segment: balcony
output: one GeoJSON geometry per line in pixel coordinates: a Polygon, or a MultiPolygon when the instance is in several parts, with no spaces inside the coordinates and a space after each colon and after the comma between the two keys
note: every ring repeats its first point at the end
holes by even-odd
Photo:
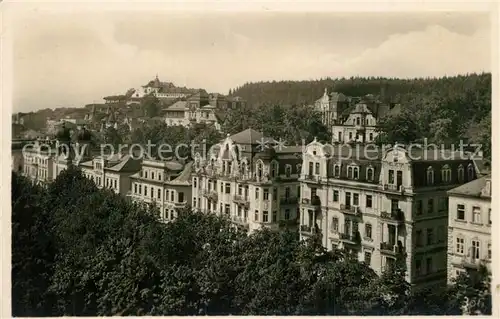
{"type": "Polygon", "coordinates": [[[315,226],[313,225],[300,225],[300,232],[301,234],[310,236],[316,233],[317,232],[315,226]]]}
{"type": "Polygon", "coordinates": [[[249,200],[248,196],[238,195],[233,195],[233,202],[237,203],[238,204],[242,204],[246,206],[244,207],[248,207],[249,205],[249,200]]]}
{"type": "Polygon", "coordinates": [[[304,205],[317,206],[321,206],[321,202],[318,196],[312,196],[312,198],[303,198],[301,202],[304,205]]]}
{"type": "Polygon", "coordinates": [[[462,263],[463,267],[467,269],[471,269],[475,270],[479,269],[481,263],[485,261],[482,260],[477,258],[473,258],[470,256],[464,256],[462,259],[462,263]]]}
{"type": "Polygon", "coordinates": [[[187,201],[183,201],[181,202],[175,202],[174,205],[175,208],[185,208],[187,205],[187,201]]]}
{"type": "Polygon", "coordinates": [[[248,218],[246,218],[242,216],[233,215],[232,217],[231,215],[231,221],[235,224],[239,226],[243,226],[244,228],[248,228],[249,226],[248,222],[248,218]]]}
{"type": "Polygon", "coordinates": [[[380,243],[380,249],[381,253],[393,256],[395,256],[404,252],[404,248],[405,247],[399,246],[397,244],[389,242],[384,242],[380,243]]]}
{"type": "Polygon", "coordinates": [[[283,205],[293,205],[298,203],[298,198],[296,197],[282,197],[280,200],[280,204],[283,205]]]}
{"type": "Polygon", "coordinates": [[[359,234],[359,232],[356,232],[352,234],[346,233],[340,233],[339,236],[341,241],[348,244],[355,245],[360,244],[361,240],[359,234]]]}
{"type": "Polygon", "coordinates": [[[321,182],[321,177],[316,175],[311,174],[307,174],[302,176],[302,180],[305,182],[313,183],[317,183],[321,182]]]}
{"type": "Polygon", "coordinates": [[[204,189],[206,190],[202,190],[202,196],[203,196],[213,201],[217,201],[218,199],[218,195],[216,191],[214,190],[208,190],[204,189]]]}
{"type": "Polygon", "coordinates": [[[340,207],[341,212],[348,215],[360,217],[361,215],[361,210],[359,207],[355,206],[345,205],[346,204],[341,204],[340,207]]]}
{"type": "Polygon", "coordinates": [[[401,209],[397,209],[390,212],[384,211],[381,212],[381,219],[382,219],[390,223],[397,224],[405,223],[404,222],[404,213],[401,209]]]}
{"type": "Polygon", "coordinates": [[[405,191],[405,187],[403,185],[389,184],[383,184],[381,188],[382,188],[383,191],[394,194],[400,195],[404,195],[405,191]]]}

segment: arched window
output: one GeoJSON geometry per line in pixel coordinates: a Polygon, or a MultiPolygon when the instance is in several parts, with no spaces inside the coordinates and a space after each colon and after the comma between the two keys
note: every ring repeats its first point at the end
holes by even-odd
{"type": "Polygon", "coordinates": [[[340,177],[340,165],[335,165],[334,168],[334,176],[336,177],[340,177]]]}
{"type": "Polygon", "coordinates": [[[373,181],[374,175],[374,169],[370,167],[370,168],[367,169],[367,180],[369,181],[373,181]]]}
{"type": "Polygon", "coordinates": [[[468,180],[469,181],[473,180],[474,176],[474,168],[472,164],[469,164],[467,168],[468,180]]]}
{"type": "Polygon", "coordinates": [[[369,141],[372,141],[373,139],[373,133],[369,133],[369,141]]]}
{"type": "Polygon", "coordinates": [[[458,167],[457,171],[458,177],[459,182],[462,183],[464,180],[464,168],[462,164],[461,163],[458,167]]]}
{"type": "Polygon", "coordinates": [[[447,183],[451,182],[451,170],[449,166],[450,165],[444,165],[441,170],[441,177],[443,182],[447,183]]]}
{"type": "Polygon", "coordinates": [[[287,164],[285,167],[285,173],[286,177],[290,177],[291,175],[292,169],[291,165],[287,164]]]}
{"type": "Polygon", "coordinates": [[[427,185],[433,185],[434,183],[434,171],[432,167],[430,165],[427,169],[427,185]]]}
{"type": "Polygon", "coordinates": [[[352,178],[352,171],[353,171],[352,167],[348,167],[348,178],[352,178]]]}
{"type": "Polygon", "coordinates": [[[257,170],[257,176],[258,178],[262,178],[263,172],[263,166],[261,162],[259,162],[258,164],[257,162],[257,167],[256,172],[257,170]]]}
{"type": "Polygon", "coordinates": [[[359,169],[358,167],[354,167],[353,172],[353,177],[354,179],[358,179],[359,177],[359,169]]]}

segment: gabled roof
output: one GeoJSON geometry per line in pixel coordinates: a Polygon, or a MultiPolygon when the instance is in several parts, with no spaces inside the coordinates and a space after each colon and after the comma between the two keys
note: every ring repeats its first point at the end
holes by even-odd
{"type": "Polygon", "coordinates": [[[193,164],[195,162],[188,162],[184,167],[184,168],[177,178],[169,182],[169,184],[188,185],[190,185],[193,164]]]}
{"type": "Polygon", "coordinates": [[[265,138],[263,134],[253,129],[250,128],[235,134],[231,136],[229,136],[230,139],[237,144],[258,144],[261,140],[265,138]]]}
{"type": "Polygon", "coordinates": [[[478,179],[472,181],[453,189],[447,192],[451,195],[467,196],[481,198],[481,197],[488,198],[492,198],[488,196],[482,196],[482,191],[484,187],[485,189],[487,182],[487,180],[491,178],[491,176],[485,176],[478,179]]]}
{"type": "Polygon", "coordinates": [[[137,159],[133,159],[130,155],[125,155],[119,163],[106,169],[111,171],[120,172],[135,172],[140,170],[141,168],[141,161],[137,159]]]}
{"type": "Polygon", "coordinates": [[[173,104],[163,109],[166,110],[174,111],[181,110],[185,110],[189,107],[187,107],[187,102],[185,101],[178,101],[173,104]]]}

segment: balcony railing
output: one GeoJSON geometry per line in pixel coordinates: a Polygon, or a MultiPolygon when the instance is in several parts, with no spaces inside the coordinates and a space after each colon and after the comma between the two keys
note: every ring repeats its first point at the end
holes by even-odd
{"type": "Polygon", "coordinates": [[[384,253],[392,255],[396,255],[400,253],[404,252],[404,247],[400,246],[397,245],[397,244],[389,242],[384,242],[380,243],[380,250],[383,254],[384,253]]]}
{"type": "Polygon", "coordinates": [[[174,206],[179,208],[180,207],[186,207],[187,205],[187,201],[183,201],[181,202],[176,202],[175,201],[174,206]]]}
{"type": "Polygon", "coordinates": [[[298,198],[296,197],[282,197],[280,200],[280,204],[285,205],[297,204],[298,202],[298,198]]]}
{"type": "Polygon", "coordinates": [[[314,225],[300,225],[300,232],[304,234],[311,235],[315,233],[316,233],[316,229],[314,225]]]}
{"type": "Polygon", "coordinates": [[[314,196],[311,198],[303,198],[301,202],[306,205],[320,206],[321,204],[321,202],[318,196],[314,196]]]}
{"type": "Polygon", "coordinates": [[[238,195],[233,195],[233,200],[235,203],[246,204],[246,205],[249,204],[249,198],[248,196],[238,195]]]}
{"type": "Polygon", "coordinates": [[[314,182],[316,183],[321,181],[321,177],[316,175],[310,174],[306,174],[302,176],[302,179],[307,182],[314,182]]]}
{"type": "Polygon", "coordinates": [[[353,244],[358,244],[361,242],[360,237],[358,232],[352,233],[353,234],[342,232],[339,237],[340,237],[340,240],[346,242],[353,244]]]}
{"type": "Polygon", "coordinates": [[[405,190],[405,188],[403,185],[391,184],[383,184],[382,187],[383,190],[392,192],[397,193],[404,194],[405,190]]]}
{"type": "Polygon", "coordinates": [[[342,213],[351,215],[356,216],[361,216],[361,210],[358,206],[354,206],[342,204],[340,206],[342,213]]]}
{"type": "Polygon", "coordinates": [[[206,190],[202,190],[202,196],[206,197],[215,201],[217,201],[218,197],[218,195],[216,191],[214,190],[208,190],[204,189],[206,190]]]}
{"type": "Polygon", "coordinates": [[[390,221],[397,222],[399,223],[404,222],[404,213],[401,209],[397,209],[390,212],[384,211],[381,212],[381,218],[390,221]]]}

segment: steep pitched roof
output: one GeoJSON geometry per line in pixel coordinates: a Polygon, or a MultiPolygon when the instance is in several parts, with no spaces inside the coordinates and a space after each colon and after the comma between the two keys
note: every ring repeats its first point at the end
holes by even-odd
{"type": "Polygon", "coordinates": [[[179,110],[184,110],[188,108],[187,106],[187,102],[185,101],[178,101],[173,104],[165,108],[165,110],[172,110],[170,111],[179,110]]]}
{"type": "Polygon", "coordinates": [[[229,137],[231,140],[237,144],[257,144],[264,138],[265,138],[263,134],[253,129],[250,128],[235,134],[229,137]]]}
{"type": "Polygon", "coordinates": [[[168,183],[172,184],[185,185],[190,185],[191,183],[191,175],[193,171],[193,163],[195,162],[188,162],[184,167],[184,168],[178,177],[168,183]]]}
{"type": "Polygon", "coordinates": [[[134,159],[129,155],[125,155],[119,163],[106,169],[109,170],[117,172],[135,172],[140,170],[141,168],[141,161],[136,159],[134,159]]]}

